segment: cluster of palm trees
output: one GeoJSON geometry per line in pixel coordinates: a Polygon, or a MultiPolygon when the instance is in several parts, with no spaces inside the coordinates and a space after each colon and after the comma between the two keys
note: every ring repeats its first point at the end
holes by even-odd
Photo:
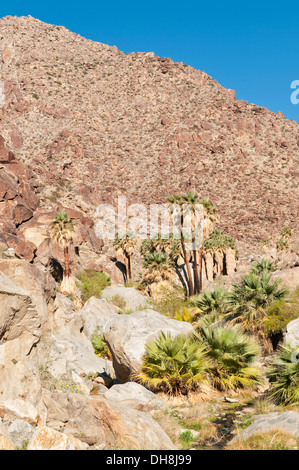
{"type": "MultiPolygon", "coordinates": [[[[210,236],[218,220],[218,210],[209,199],[200,199],[196,193],[189,192],[188,194],[179,196],[177,195],[171,196],[168,200],[169,211],[173,222],[178,220],[180,229],[180,239],[177,239],[172,232],[166,236],[160,233],[151,239],[144,240],[141,246],[141,253],[144,257],[144,270],[141,282],[149,292],[153,291],[158,284],[162,282],[170,282],[174,279],[178,267],[184,264],[186,268],[185,276],[187,287],[187,295],[192,296],[201,292],[202,284],[203,243],[210,236]],[[197,205],[201,205],[203,209],[203,219],[201,225],[201,230],[197,230],[197,205]],[[188,216],[189,218],[191,232],[188,236],[183,230],[184,222],[188,216]]],[[[114,245],[118,255],[124,260],[127,280],[133,278],[132,261],[132,257],[138,245],[136,238],[131,234],[127,233],[122,237],[115,240],[114,245]]]]}
{"type": "MultiPolygon", "coordinates": [[[[199,310],[192,321],[195,331],[188,335],[180,335],[174,338],[163,333],[155,340],[148,344],[142,370],[135,379],[154,391],[161,391],[172,394],[187,394],[198,389],[204,382],[221,391],[235,391],[242,388],[247,390],[257,387],[267,376],[270,382],[269,397],[280,404],[297,403],[299,399],[299,366],[298,347],[282,344],[278,347],[270,365],[263,372],[256,362],[265,346],[266,331],[265,326],[269,318],[269,308],[274,305],[278,306],[285,303],[291,304],[290,309],[293,313],[293,317],[280,318],[275,308],[274,321],[278,320],[281,328],[299,315],[299,288],[289,297],[288,291],[280,286],[280,280],[271,278],[271,274],[278,268],[271,260],[261,260],[252,265],[250,272],[242,278],[240,282],[233,285],[231,291],[218,287],[210,292],[204,292],[188,301],[191,305],[196,306],[199,310]]],[[[189,312],[187,308],[181,320],[185,322],[189,312]]]]}
{"type": "Polygon", "coordinates": [[[273,280],[271,274],[278,268],[271,260],[261,260],[253,264],[249,273],[242,277],[240,282],[232,285],[231,291],[217,286],[213,291],[208,292],[204,292],[200,295],[192,299],[191,303],[202,311],[202,316],[201,320],[206,324],[222,320],[231,324],[239,324],[245,332],[255,335],[267,345],[267,335],[265,327],[269,307],[274,303],[283,299],[287,296],[288,290],[280,287],[281,279],[273,280]]]}
{"type": "Polygon", "coordinates": [[[204,240],[208,238],[213,231],[215,225],[218,221],[218,209],[214,206],[212,202],[207,199],[200,199],[196,193],[189,192],[185,195],[174,195],[167,199],[173,217],[179,217],[181,230],[180,231],[182,253],[187,273],[188,295],[192,296],[201,292],[202,288],[202,269],[203,247],[204,240]],[[203,205],[203,216],[201,229],[198,234],[197,228],[198,224],[198,220],[196,220],[196,209],[197,205],[203,205]],[[184,223],[184,217],[190,216],[191,239],[187,239],[183,231],[184,223]],[[179,213],[173,213],[172,207],[179,208],[179,213]],[[188,249],[191,240],[192,249],[188,249]],[[193,267],[193,274],[192,276],[191,264],[193,267]]]}
{"type": "Polygon", "coordinates": [[[190,392],[195,391],[203,384],[208,384],[219,391],[230,391],[242,388],[247,389],[254,388],[261,383],[261,374],[259,368],[254,364],[260,353],[260,348],[258,344],[247,336],[239,329],[235,327],[229,328],[220,327],[216,328],[209,327],[187,335],[181,334],[174,338],[169,334],[161,333],[159,337],[147,345],[142,370],[136,375],[135,379],[153,391],[161,391],[174,395],[186,395],[190,392]]]}

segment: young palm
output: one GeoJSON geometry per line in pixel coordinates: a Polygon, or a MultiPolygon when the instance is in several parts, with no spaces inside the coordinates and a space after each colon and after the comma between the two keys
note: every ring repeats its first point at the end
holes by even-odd
{"type": "Polygon", "coordinates": [[[234,390],[238,388],[250,389],[261,383],[261,375],[259,369],[254,364],[260,353],[260,346],[241,332],[238,328],[217,327],[215,328],[209,327],[200,329],[199,341],[203,341],[207,348],[207,355],[212,360],[213,365],[210,370],[213,386],[218,389],[223,391],[234,390]]]}
{"type": "Polygon", "coordinates": [[[203,346],[199,346],[193,339],[182,334],[172,338],[169,332],[166,334],[162,332],[159,338],[147,345],[141,372],[134,378],[138,381],[154,391],[163,391],[173,395],[184,394],[196,389],[205,381],[206,373],[209,363],[203,346]]]}
{"type": "Polygon", "coordinates": [[[261,275],[259,276],[253,273],[244,276],[240,284],[233,284],[233,290],[229,296],[229,303],[235,318],[231,321],[241,323],[246,331],[252,330],[256,327],[261,328],[262,322],[265,315],[265,309],[275,301],[283,298],[287,295],[288,291],[283,288],[279,289],[280,279],[271,282],[271,275],[270,275],[263,271],[261,275]]]}
{"type": "Polygon", "coordinates": [[[75,284],[71,277],[71,272],[69,262],[69,253],[68,249],[73,240],[75,232],[74,227],[72,220],[65,211],[62,210],[56,215],[51,224],[50,237],[58,246],[64,250],[65,267],[64,274],[64,278],[61,287],[62,290],[68,292],[73,292],[75,284]]]}
{"type": "Polygon", "coordinates": [[[230,307],[228,303],[228,298],[229,294],[227,290],[219,287],[217,287],[212,291],[208,292],[208,291],[203,292],[202,294],[192,299],[191,303],[198,308],[205,314],[216,313],[219,315],[223,315],[228,313],[230,311],[230,307]]]}
{"type": "Polygon", "coordinates": [[[278,267],[275,263],[270,260],[264,259],[262,259],[252,265],[250,272],[250,273],[258,275],[262,274],[264,272],[268,274],[277,270],[279,268],[278,267]]]}
{"type": "Polygon", "coordinates": [[[299,402],[299,355],[298,346],[282,345],[277,355],[274,360],[272,365],[268,370],[267,374],[271,384],[270,393],[270,397],[279,403],[288,404],[299,402]]]}

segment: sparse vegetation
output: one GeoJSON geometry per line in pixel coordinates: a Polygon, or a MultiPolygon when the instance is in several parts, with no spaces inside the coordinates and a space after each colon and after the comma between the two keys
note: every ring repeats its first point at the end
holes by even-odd
{"type": "Polygon", "coordinates": [[[90,269],[86,269],[80,273],[76,274],[77,282],[77,286],[81,291],[81,295],[83,302],[86,302],[90,297],[94,296],[98,298],[101,296],[101,293],[104,288],[110,285],[110,278],[107,274],[90,269]]]}

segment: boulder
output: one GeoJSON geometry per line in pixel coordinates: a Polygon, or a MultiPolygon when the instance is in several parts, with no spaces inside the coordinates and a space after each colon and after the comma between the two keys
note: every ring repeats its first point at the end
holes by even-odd
{"type": "Polygon", "coordinates": [[[93,402],[83,395],[74,393],[54,393],[44,390],[43,394],[43,398],[47,411],[47,426],[55,426],[55,429],[61,432],[67,432],[72,434],[76,437],[81,438],[84,436],[84,441],[91,445],[105,441],[105,434],[99,414],[92,405],[93,402]]]}
{"type": "Polygon", "coordinates": [[[53,311],[54,307],[54,300],[56,295],[55,282],[51,275],[46,270],[43,266],[38,267],[29,263],[25,260],[16,259],[8,260],[0,259],[0,271],[8,277],[15,283],[29,292],[30,296],[36,307],[42,325],[47,329],[48,313],[53,311]]]}
{"type": "Polygon", "coordinates": [[[84,332],[90,339],[94,333],[101,334],[103,331],[108,321],[112,319],[117,319],[119,316],[118,311],[120,309],[104,299],[99,299],[95,297],[91,297],[80,311],[81,314],[84,320],[84,332]]]}
{"type": "Polygon", "coordinates": [[[104,337],[108,345],[113,357],[113,365],[117,378],[121,381],[125,382],[130,380],[134,375],[140,371],[144,354],[145,354],[146,344],[150,341],[158,337],[162,331],[166,333],[169,332],[173,338],[182,333],[188,334],[194,329],[190,323],[174,320],[158,313],[151,309],[147,309],[135,312],[129,315],[122,315],[115,320],[113,319],[108,322],[104,329],[104,337]]]}
{"type": "Polygon", "coordinates": [[[100,416],[102,424],[105,430],[110,430],[112,436],[106,431],[106,438],[110,439],[114,436],[116,443],[118,449],[133,450],[176,450],[171,440],[158,423],[145,413],[109,400],[102,399],[94,401],[94,406],[100,416]]]}
{"type": "Polygon", "coordinates": [[[11,422],[20,421],[25,421],[31,425],[35,425],[39,423],[40,416],[37,408],[27,401],[20,398],[16,399],[9,399],[0,402],[0,416],[11,422]]]}
{"type": "Polygon", "coordinates": [[[49,324],[51,327],[51,332],[43,337],[42,343],[38,347],[39,360],[42,365],[47,364],[48,371],[55,377],[63,375],[67,375],[71,376],[72,370],[79,376],[83,373],[87,375],[90,373],[102,373],[107,369],[107,373],[113,373],[112,363],[96,356],[90,338],[84,333],[84,315],[81,310],[76,311],[72,302],[68,297],[58,293],[55,300],[55,309],[53,313],[49,318],[49,324]]]}
{"type": "Polygon", "coordinates": [[[277,271],[276,271],[272,274],[272,278],[275,279],[282,279],[281,286],[285,287],[290,290],[292,290],[299,286],[299,267],[295,267],[291,268],[281,270],[277,271]]]}
{"type": "Polygon", "coordinates": [[[47,422],[47,426],[55,427],[57,431],[71,434],[76,438],[91,445],[97,444],[101,444],[105,445],[113,443],[119,449],[150,450],[175,449],[170,439],[158,424],[152,418],[141,412],[106,399],[103,397],[98,397],[91,399],[79,394],[68,393],[60,394],[56,394],[44,391],[44,402],[48,411],[47,422]]]}
{"type": "Polygon", "coordinates": [[[32,426],[26,421],[21,419],[17,419],[8,427],[8,431],[13,442],[18,448],[22,448],[24,444],[24,442],[29,441],[36,429],[32,426]]]}
{"type": "Polygon", "coordinates": [[[165,409],[167,406],[166,402],[161,398],[152,392],[148,390],[143,386],[135,382],[128,382],[124,384],[117,384],[112,386],[104,395],[108,400],[142,411],[148,410],[161,409],[165,409]]]}
{"type": "MultiPolygon", "coordinates": [[[[263,415],[258,415],[254,417],[254,422],[250,426],[245,429],[240,431],[240,436],[242,440],[245,440],[256,434],[259,434],[264,432],[281,431],[291,434],[299,438],[299,412],[293,411],[286,411],[282,413],[275,412],[263,415]]],[[[232,442],[239,438],[237,435],[232,441],[232,442]]]]}
{"type": "Polygon", "coordinates": [[[35,406],[39,401],[41,390],[36,348],[33,347],[39,342],[41,336],[40,319],[37,311],[29,292],[13,282],[13,281],[0,272],[0,407],[6,404],[7,400],[13,401],[19,399],[24,399],[35,406]]]}
{"type": "Polygon", "coordinates": [[[116,285],[112,285],[107,287],[102,291],[101,298],[109,300],[116,296],[116,295],[122,297],[126,303],[125,310],[131,310],[135,311],[144,309],[150,307],[150,305],[146,297],[139,292],[135,288],[131,287],[127,287],[116,285]]]}
{"type": "Polygon", "coordinates": [[[289,323],[286,328],[285,340],[285,344],[286,343],[299,348],[299,318],[297,318],[289,323]]]}
{"type": "Polygon", "coordinates": [[[16,448],[13,441],[12,440],[9,433],[5,427],[0,420],[0,450],[16,450],[16,448]]]}
{"type": "Polygon", "coordinates": [[[74,436],[68,434],[64,434],[46,426],[38,428],[30,440],[28,445],[27,450],[84,450],[88,449],[88,445],[83,443],[78,439],[74,438],[74,436]]]}
{"type": "Polygon", "coordinates": [[[30,296],[29,292],[17,285],[0,271],[0,336],[3,358],[5,363],[11,360],[17,361],[30,353],[31,348],[40,340],[40,330],[39,332],[40,322],[37,312],[30,296]]]}

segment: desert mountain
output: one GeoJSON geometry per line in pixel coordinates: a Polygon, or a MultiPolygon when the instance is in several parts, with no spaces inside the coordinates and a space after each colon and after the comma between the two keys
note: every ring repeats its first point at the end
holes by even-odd
{"type": "Polygon", "coordinates": [[[209,197],[221,210],[220,228],[241,242],[254,246],[263,239],[276,238],[284,225],[294,229],[298,207],[299,123],[285,119],[283,115],[235,98],[235,92],[224,88],[204,72],[195,69],[182,63],[175,63],[169,58],[161,58],[152,53],[123,53],[118,48],[91,41],[69,31],[63,27],[46,24],[31,17],[5,17],[0,20],[0,76],[4,89],[4,103],[0,110],[0,133],[4,138],[9,149],[31,168],[35,180],[40,189],[41,208],[54,201],[81,210],[91,217],[96,205],[101,202],[116,203],[118,195],[126,195],[130,203],[163,203],[169,195],[194,189],[202,197],[209,197]]]}

